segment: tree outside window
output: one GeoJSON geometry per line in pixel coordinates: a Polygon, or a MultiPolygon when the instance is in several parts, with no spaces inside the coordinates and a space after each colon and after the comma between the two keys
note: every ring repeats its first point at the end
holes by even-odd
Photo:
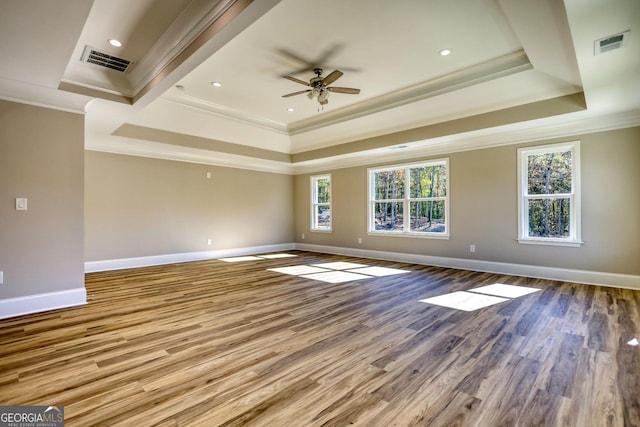
{"type": "Polygon", "coordinates": [[[320,231],[331,231],[331,175],[324,175],[320,176],[311,176],[311,230],[320,231]]]}
{"type": "Polygon", "coordinates": [[[579,142],[569,143],[519,149],[519,242],[524,243],[561,244],[574,246],[580,244],[580,219],[579,166],[579,142]]]}
{"type": "Polygon", "coordinates": [[[448,159],[415,164],[394,166],[369,170],[369,233],[376,234],[410,235],[432,237],[448,237],[448,159]]]}

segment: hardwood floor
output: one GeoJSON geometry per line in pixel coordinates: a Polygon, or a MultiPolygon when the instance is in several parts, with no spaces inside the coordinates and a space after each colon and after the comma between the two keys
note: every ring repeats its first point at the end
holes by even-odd
{"type": "Polygon", "coordinates": [[[292,251],[299,257],[231,263],[216,260],[89,274],[86,278],[89,305],[0,321],[0,405],[64,405],[66,426],[236,426],[347,426],[640,426],[640,348],[626,343],[640,336],[640,291],[636,291],[292,251]],[[345,261],[410,270],[410,273],[334,284],[273,272],[266,268],[330,262],[345,261]],[[425,304],[418,300],[495,283],[541,288],[541,291],[471,312],[425,304]]]}

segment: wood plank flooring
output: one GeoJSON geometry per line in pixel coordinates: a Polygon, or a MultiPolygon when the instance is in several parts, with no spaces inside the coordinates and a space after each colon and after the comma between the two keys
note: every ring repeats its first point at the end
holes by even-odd
{"type": "Polygon", "coordinates": [[[67,426],[410,426],[640,426],[640,348],[627,345],[628,340],[640,337],[640,291],[628,290],[294,251],[298,257],[233,263],[216,260],[89,274],[86,278],[89,305],[0,321],[0,405],[64,405],[67,426]],[[275,273],[266,268],[330,262],[343,261],[410,270],[410,273],[335,284],[275,273]],[[461,311],[418,302],[423,299],[495,283],[540,287],[541,291],[472,312],[461,311]]]}

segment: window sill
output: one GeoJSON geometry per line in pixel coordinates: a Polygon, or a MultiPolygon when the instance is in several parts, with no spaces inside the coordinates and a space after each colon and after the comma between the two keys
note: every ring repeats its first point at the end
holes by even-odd
{"type": "Polygon", "coordinates": [[[517,240],[519,244],[526,244],[537,245],[552,246],[575,247],[580,247],[584,242],[576,240],[554,239],[532,239],[528,238],[528,239],[519,238],[515,240],[517,240]]]}
{"type": "Polygon", "coordinates": [[[315,233],[332,233],[332,230],[330,229],[310,229],[310,232],[315,233]]]}
{"type": "Polygon", "coordinates": [[[432,234],[418,233],[396,232],[373,231],[369,231],[366,233],[370,236],[398,237],[411,238],[422,238],[442,240],[449,240],[451,235],[447,234],[432,234]]]}

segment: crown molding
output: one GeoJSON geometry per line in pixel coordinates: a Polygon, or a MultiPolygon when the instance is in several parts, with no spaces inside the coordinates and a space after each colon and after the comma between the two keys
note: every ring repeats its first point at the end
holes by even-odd
{"type": "Polygon", "coordinates": [[[133,102],[131,98],[119,93],[101,88],[96,86],[92,86],[81,84],[77,84],[64,80],[59,84],[58,89],[62,91],[83,95],[93,98],[98,98],[110,101],[131,105],[133,102]]]}
{"type": "Polygon", "coordinates": [[[91,100],[89,97],[69,92],[60,91],[52,88],[32,84],[13,80],[0,77],[0,99],[13,102],[79,114],[85,114],[86,107],[91,100]]]}
{"type": "Polygon", "coordinates": [[[97,139],[86,143],[84,150],[159,159],[211,165],[225,167],[283,174],[293,175],[293,167],[290,163],[214,151],[143,140],[111,136],[104,139],[97,139]]]}
{"type": "Polygon", "coordinates": [[[130,124],[124,124],[114,131],[111,135],[135,139],[168,144],[183,147],[193,148],[197,149],[246,157],[286,163],[291,163],[291,155],[285,152],[270,150],[258,147],[232,143],[187,134],[168,131],[130,124]]]}
{"type": "Polygon", "coordinates": [[[137,94],[158,74],[173,61],[185,49],[210,26],[224,15],[238,0],[221,0],[217,2],[207,2],[197,1],[191,2],[188,6],[162,35],[144,57],[139,61],[131,72],[129,78],[133,93],[137,94]]]}
{"type": "Polygon", "coordinates": [[[320,172],[350,167],[365,166],[387,162],[402,161],[422,157],[448,154],[458,152],[483,149],[515,144],[568,137],[631,127],[640,126],[640,109],[606,115],[597,115],[584,111],[524,122],[505,125],[403,143],[404,149],[399,149],[398,144],[374,149],[318,158],[293,163],[176,145],[114,136],[98,141],[87,142],[86,150],[204,164],[292,175],[320,172]]]}
{"type": "Polygon", "coordinates": [[[476,150],[537,141],[554,139],[640,126],[640,109],[613,114],[597,115],[582,112],[570,113],[552,117],[494,127],[404,143],[405,148],[399,149],[398,144],[391,146],[298,162],[293,163],[293,173],[297,174],[321,172],[326,170],[369,165],[385,162],[403,161],[423,157],[448,154],[458,152],[476,150]]]}
{"type": "Polygon", "coordinates": [[[440,95],[527,70],[533,69],[524,51],[520,50],[462,69],[455,72],[389,93],[317,116],[296,122],[289,125],[289,134],[295,135],[391,109],[440,95]]]}
{"type": "Polygon", "coordinates": [[[200,98],[187,95],[180,95],[178,96],[169,94],[161,96],[161,99],[181,106],[199,110],[215,116],[241,123],[255,126],[281,134],[286,135],[290,135],[286,124],[256,116],[234,109],[209,102],[200,98]]]}
{"type": "Polygon", "coordinates": [[[116,77],[120,80],[117,84],[107,70],[100,70],[96,67],[88,68],[86,64],[72,61],[65,72],[59,89],[105,99],[124,102],[113,97],[128,99],[127,103],[132,104],[134,97],[141,91],[159,74],[174,61],[179,54],[186,49],[209,27],[224,15],[238,0],[223,0],[216,2],[192,1],[154,44],[144,57],[137,61],[131,72],[116,77]]]}
{"type": "Polygon", "coordinates": [[[218,117],[256,126],[282,134],[292,136],[321,128],[355,119],[461,89],[516,73],[533,69],[524,51],[520,50],[506,55],[465,68],[452,73],[361,102],[287,125],[279,122],[265,119],[206,101],[200,98],[187,95],[163,95],[161,98],[176,104],[198,109],[218,117]]]}
{"type": "Polygon", "coordinates": [[[207,45],[214,45],[219,48],[234,32],[238,32],[281,0],[263,0],[259,2],[252,0],[221,0],[217,1],[197,0],[189,4],[142,58],[138,60],[130,72],[118,77],[118,81],[107,71],[86,68],[85,64],[73,62],[68,66],[62,79],[60,89],[81,94],[89,93],[93,97],[132,104],[138,101],[158,86],[162,86],[162,93],[166,88],[162,82],[179,68],[184,71],[198,62],[192,56],[202,60],[207,49],[201,49],[207,45]],[[216,38],[224,30],[225,36],[216,38]],[[230,31],[225,27],[235,27],[230,31]]]}

